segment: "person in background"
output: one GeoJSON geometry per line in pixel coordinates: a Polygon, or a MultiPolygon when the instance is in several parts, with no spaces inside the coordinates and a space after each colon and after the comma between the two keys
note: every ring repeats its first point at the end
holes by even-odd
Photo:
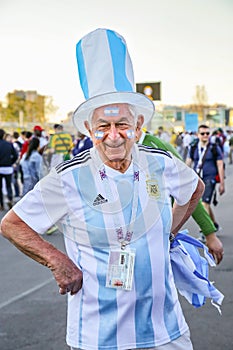
{"type": "Polygon", "coordinates": [[[223,154],[221,149],[218,144],[209,142],[210,136],[210,128],[206,125],[203,124],[198,127],[198,140],[192,148],[191,146],[189,152],[186,163],[189,167],[193,166],[193,168],[202,179],[205,184],[205,190],[202,197],[202,201],[204,206],[211,218],[217,230],[219,229],[219,225],[216,221],[214,213],[211,206],[212,200],[215,199],[214,205],[217,205],[215,197],[216,192],[217,174],[219,177],[219,194],[223,195],[225,191],[224,170],[223,154]]]}
{"type": "Polygon", "coordinates": [[[184,161],[186,161],[186,160],[188,153],[189,147],[192,141],[191,133],[189,131],[185,131],[184,135],[183,136],[183,152],[182,156],[184,161]]]}
{"type": "Polygon", "coordinates": [[[232,164],[233,162],[233,135],[231,130],[230,129],[228,137],[229,149],[229,156],[228,154],[229,160],[229,164],[232,164]]]}
{"type": "Polygon", "coordinates": [[[51,170],[49,174],[36,184],[33,190],[23,197],[3,219],[1,225],[2,234],[26,254],[41,264],[50,268],[62,294],[68,294],[67,344],[74,350],[134,349],[153,348],[160,350],[193,350],[189,330],[182,311],[174,281],[169,252],[171,232],[175,235],[191,215],[204,189],[204,184],[194,171],[177,158],[172,156],[166,151],[148,148],[135,142],[139,131],[154,115],[154,103],[144,95],[134,91],[133,71],[124,38],[116,32],[106,29],[97,29],[80,40],[76,48],[81,86],[87,99],[76,110],[73,116],[73,121],[78,130],[92,138],[94,146],[71,159],[61,163],[51,170]],[[67,255],[37,234],[42,234],[53,224],[58,224],[64,235],[67,255]],[[116,90],[117,82],[121,78],[120,91],[116,90]],[[175,200],[172,208],[171,195],[175,200]],[[116,59],[110,60],[114,55],[117,51],[116,59]]]}
{"type": "Polygon", "coordinates": [[[174,147],[176,147],[176,143],[177,135],[174,130],[172,130],[171,137],[169,143],[174,147]]]}
{"type": "MultiPolygon", "coordinates": [[[[54,124],[54,134],[50,136],[49,142],[48,143],[46,152],[47,160],[49,159],[49,167],[50,169],[54,167],[65,160],[69,160],[70,158],[71,151],[73,147],[73,141],[71,135],[63,130],[63,125],[59,124],[54,124]]],[[[53,234],[57,229],[57,225],[52,225],[51,227],[47,229],[46,234],[49,235],[53,234]]]]}
{"type": "Polygon", "coordinates": [[[183,160],[183,151],[184,153],[183,146],[183,132],[179,132],[176,138],[176,143],[175,141],[176,149],[177,151],[182,158],[183,160]]]}
{"type": "Polygon", "coordinates": [[[23,184],[23,174],[22,169],[20,163],[20,159],[21,159],[23,154],[22,151],[23,146],[26,138],[26,130],[22,130],[24,131],[21,131],[20,135],[18,139],[18,140],[21,144],[19,156],[19,176],[21,184],[23,184]]]}
{"type": "Polygon", "coordinates": [[[16,200],[20,197],[21,193],[20,192],[20,185],[19,181],[20,169],[20,163],[19,165],[20,157],[20,153],[22,148],[22,144],[19,140],[19,133],[15,131],[14,133],[13,131],[13,137],[12,141],[18,155],[18,160],[14,163],[13,168],[14,166],[13,179],[14,192],[15,200],[16,200]]]}
{"type": "MultiPolygon", "coordinates": [[[[17,161],[13,164],[13,168],[12,183],[14,188],[14,192],[13,196],[15,200],[19,199],[20,195],[20,188],[18,176],[20,174],[20,167],[19,162],[20,158],[20,154],[22,146],[21,142],[19,140],[18,142],[19,134],[18,132],[14,132],[13,135],[9,133],[5,133],[4,138],[5,141],[12,143],[18,155],[18,157],[17,161]]],[[[22,179],[22,174],[21,177],[22,179]]]]}
{"type": "MultiPolygon", "coordinates": [[[[222,261],[223,255],[223,246],[221,241],[216,235],[216,228],[211,218],[204,207],[200,199],[192,215],[193,218],[199,227],[201,232],[200,240],[205,242],[209,249],[210,252],[214,257],[218,265],[222,261]],[[203,236],[204,234],[204,240],[203,236]]],[[[154,135],[149,134],[151,133],[146,133],[141,130],[138,134],[138,143],[151,147],[156,148],[162,149],[170,152],[175,156],[181,160],[183,160],[182,156],[178,153],[176,149],[169,143],[160,139],[154,135]]]]}
{"type": "Polygon", "coordinates": [[[20,153],[20,160],[24,154],[25,153],[27,152],[30,140],[32,138],[33,134],[31,131],[25,131],[24,141],[22,145],[22,147],[20,153]]]}
{"type": "Polygon", "coordinates": [[[169,142],[170,141],[170,137],[167,131],[165,131],[163,126],[159,126],[157,132],[157,137],[167,142],[169,142]]]}
{"type": "Polygon", "coordinates": [[[24,181],[23,186],[23,191],[22,196],[23,196],[34,188],[35,184],[39,181],[40,177],[41,166],[42,160],[42,156],[39,152],[40,146],[40,142],[38,138],[34,137],[30,140],[27,152],[24,154],[20,162],[22,168],[24,181]]]}
{"type": "Polygon", "coordinates": [[[217,136],[219,140],[219,145],[224,155],[224,146],[226,139],[226,134],[225,134],[223,129],[222,128],[218,128],[217,131],[217,136]]]}
{"type": "Polygon", "coordinates": [[[26,130],[22,130],[20,133],[20,135],[18,139],[18,140],[22,145],[24,142],[25,138],[26,130]]]}
{"type": "Polygon", "coordinates": [[[8,201],[7,202],[8,208],[11,209],[13,205],[13,201],[12,180],[12,176],[14,168],[13,169],[13,164],[17,161],[18,157],[17,151],[15,149],[12,142],[9,142],[4,139],[5,134],[6,134],[4,130],[0,128],[0,210],[5,210],[4,205],[3,184],[3,180],[5,181],[8,201]]]}
{"type": "Polygon", "coordinates": [[[48,148],[51,153],[52,153],[51,160],[51,168],[62,162],[63,160],[67,160],[70,158],[70,154],[73,147],[73,141],[71,135],[63,130],[63,126],[60,124],[54,124],[54,134],[50,136],[50,141],[49,139],[48,148]]]}
{"type": "Polygon", "coordinates": [[[36,125],[35,127],[34,125],[33,132],[33,137],[37,137],[39,139],[40,143],[39,150],[38,150],[41,155],[42,155],[48,143],[48,140],[44,134],[44,130],[40,125],[36,125]]]}
{"type": "Polygon", "coordinates": [[[72,153],[74,157],[75,156],[80,153],[84,151],[93,147],[93,143],[91,139],[87,136],[78,131],[77,135],[77,139],[75,143],[75,147],[72,149],[72,153]]]}

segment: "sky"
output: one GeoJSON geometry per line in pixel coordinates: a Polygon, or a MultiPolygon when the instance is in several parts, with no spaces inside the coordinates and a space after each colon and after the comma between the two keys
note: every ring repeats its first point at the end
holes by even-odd
{"type": "Polygon", "coordinates": [[[85,100],[79,82],[75,52],[77,43],[84,35],[97,28],[108,28],[116,31],[122,35],[126,40],[134,69],[135,83],[148,82],[161,82],[161,104],[180,105],[193,103],[196,90],[196,86],[205,86],[209,104],[218,103],[223,103],[233,108],[233,0],[149,0],[145,1],[129,0],[40,0],[36,1],[28,0],[0,0],[0,101],[4,102],[7,93],[16,90],[36,90],[39,94],[53,97],[54,105],[58,106],[57,117],[63,120],[69,112],[73,111],[85,100]]]}

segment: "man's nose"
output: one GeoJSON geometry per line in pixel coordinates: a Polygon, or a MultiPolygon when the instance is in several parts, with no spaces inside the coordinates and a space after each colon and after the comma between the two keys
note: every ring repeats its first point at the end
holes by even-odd
{"type": "Polygon", "coordinates": [[[108,135],[111,139],[115,139],[119,137],[119,132],[115,124],[113,124],[115,123],[111,124],[108,135]]]}

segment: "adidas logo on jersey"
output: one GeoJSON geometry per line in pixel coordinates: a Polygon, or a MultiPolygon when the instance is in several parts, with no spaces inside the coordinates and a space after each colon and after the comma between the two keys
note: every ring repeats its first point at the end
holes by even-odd
{"type": "Polygon", "coordinates": [[[93,203],[93,206],[99,205],[104,203],[108,202],[108,200],[104,198],[101,194],[98,194],[98,195],[95,199],[93,203]]]}

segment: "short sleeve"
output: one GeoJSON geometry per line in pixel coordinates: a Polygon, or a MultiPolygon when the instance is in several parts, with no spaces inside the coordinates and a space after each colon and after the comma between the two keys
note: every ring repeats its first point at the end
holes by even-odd
{"type": "Polygon", "coordinates": [[[173,156],[171,160],[169,157],[169,167],[166,168],[166,173],[167,183],[169,184],[171,196],[175,199],[178,205],[185,205],[191,198],[196,189],[199,178],[195,171],[186,165],[184,162],[173,156]]]}
{"type": "Polygon", "coordinates": [[[55,169],[52,169],[50,173],[45,177],[37,183],[33,190],[29,192],[18,202],[17,202],[13,208],[13,211],[30,227],[35,231],[41,234],[45,232],[52,226],[62,218],[68,211],[68,209],[64,195],[61,177],[57,174],[55,169]]]}

